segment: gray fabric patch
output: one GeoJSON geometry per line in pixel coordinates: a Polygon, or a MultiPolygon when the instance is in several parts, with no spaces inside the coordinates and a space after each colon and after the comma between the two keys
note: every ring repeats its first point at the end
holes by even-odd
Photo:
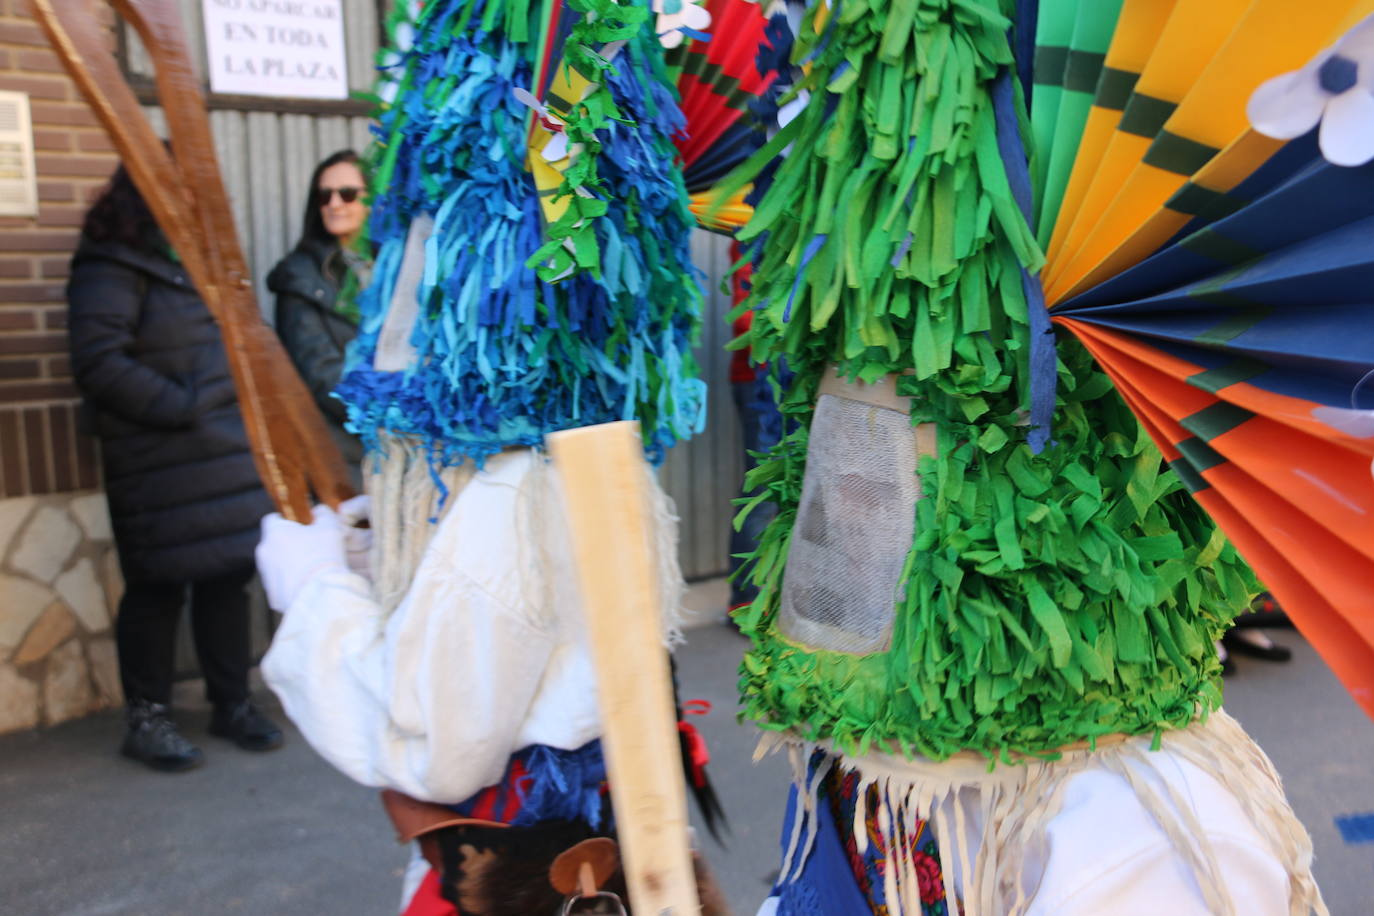
{"type": "Polygon", "coordinates": [[[907,413],[824,393],[819,397],[811,428],[801,500],[789,550],[778,625],[783,636],[804,645],[833,652],[867,654],[886,650],[890,643],[902,569],[914,535],[915,505],[920,496],[915,433],[907,413]]]}
{"type": "Polygon", "coordinates": [[[434,220],[429,214],[421,214],[414,219],[409,228],[401,264],[374,355],[374,368],[378,371],[396,372],[409,369],[415,354],[410,340],[419,314],[418,292],[424,273],[426,244],[434,229],[434,220]]]}

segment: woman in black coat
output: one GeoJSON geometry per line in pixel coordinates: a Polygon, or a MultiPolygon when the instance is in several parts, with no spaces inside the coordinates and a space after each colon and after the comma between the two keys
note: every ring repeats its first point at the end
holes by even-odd
{"type": "Polygon", "coordinates": [[[119,607],[116,634],[127,721],[122,753],[162,770],[186,769],[201,763],[202,753],[178,733],[169,716],[176,627],[189,590],[194,642],[214,710],[209,730],[251,750],[266,750],[281,744],[281,733],[249,700],[250,653],[247,586],[252,578],[260,518],[273,509],[256,473],[219,330],[122,166],[86,217],[68,285],[70,349],[74,376],[91,412],[101,444],[107,499],[126,588],[119,607]]]}
{"type": "Polygon", "coordinates": [[[328,422],[335,439],[353,471],[355,487],[360,488],[359,469],[363,451],[359,439],[343,429],[347,416],[343,403],[330,395],[340,380],[347,344],[356,336],[358,321],[354,296],[370,279],[371,264],[369,255],[358,250],[368,212],[365,197],[366,182],[356,153],[348,149],[330,155],[313,170],[304,215],[302,236],[292,252],[274,267],[267,279],[268,288],[276,294],[275,326],[283,344],[328,422]]]}

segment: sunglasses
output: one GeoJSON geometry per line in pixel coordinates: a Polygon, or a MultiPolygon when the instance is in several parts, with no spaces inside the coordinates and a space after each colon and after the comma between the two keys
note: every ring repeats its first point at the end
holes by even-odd
{"type": "Polygon", "coordinates": [[[315,193],[315,202],[318,207],[329,206],[336,192],[343,203],[350,204],[357,200],[363,189],[358,187],[342,187],[338,188],[318,188],[315,193]]]}

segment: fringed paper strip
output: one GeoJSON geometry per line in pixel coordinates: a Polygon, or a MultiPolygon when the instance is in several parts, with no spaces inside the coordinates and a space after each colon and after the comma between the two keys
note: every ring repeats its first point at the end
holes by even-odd
{"type": "Polygon", "coordinates": [[[601,827],[606,804],[606,769],[599,738],[575,749],[562,749],[544,745],[531,745],[512,755],[500,781],[450,808],[461,816],[509,824],[513,828],[555,821],[581,821],[593,828],[601,827]]]}
{"type": "MultiPolygon", "coordinates": [[[[1162,750],[1151,750],[1148,738],[1128,739],[1097,748],[1067,750],[1052,760],[1028,759],[1018,766],[989,767],[972,753],[940,762],[876,753],[856,757],[838,753],[832,744],[797,741],[786,735],[765,735],[754,758],[785,747],[792,762],[799,803],[779,882],[786,882],[798,875],[812,846],[818,788],[832,761],[845,773],[858,773],[860,797],[874,784],[883,803],[879,817],[885,849],[903,851],[908,847],[898,838],[914,835],[919,823],[927,821],[937,838],[949,912],[977,916],[1014,916],[1026,912],[1038,885],[1038,875],[1028,873],[1027,864],[1045,858],[1048,827],[1061,809],[1067,785],[1075,775],[1093,769],[1121,775],[1191,869],[1211,914],[1238,916],[1217,856],[1194,814],[1194,800],[1173,796],[1163,770],[1183,759],[1227,789],[1289,877],[1289,909],[1292,914],[1328,913],[1311,873],[1312,840],[1287,803],[1280,778],[1265,754],[1230,716],[1219,710],[1206,720],[1162,736],[1162,750]]],[[[892,916],[919,916],[921,909],[914,861],[889,857],[885,893],[892,916]]],[[[861,850],[867,842],[863,805],[857,806],[853,835],[861,850]]],[[[1103,813],[1105,830],[1111,812],[1103,813]]]]}
{"type": "Polygon", "coordinates": [[[797,88],[811,93],[808,105],[755,157],[754,167],[790,145],[741,240],[762,242],[748,307],[756,310],[748,340],[754,359],[798,373],[782,400],[784,415],[798,423],[749,479],[782,509],[761,538],[751,575],[760,597],[736,618],[755,642],[740,675],[745,715],[769,729],[789,729],[857,753],[881,741],[936,759],[970,748],[990,755],[1041,752],[1096,735],[1179,729],[1221,701],[1213,641],[1258,588],[1248,568],[1163,463],[1158,451],[1080,345],[1059,341],[1053,446],[1036,455],[1027,444],[1029,326],[1021,273],[1043,261],[1007,179],[991,89],[1013,63],[1007,35],[1012,1],[931,0],[908,5],[880,2],[811,7],[792,58],[809,68],[797,88]],[[913,421],[937,424],[939,458],[923,460],[915,539],[906,558],[889,652],[864,656],[810,650],[778,637],[774,625],[805,464],[808,429],[821,373],[830,362],[861,381],[899,374],[897,393],[913,397],[913,421]]]}
{"type": "MultiPolygon", "coordinates": [[[[526,266],[536,268],[541,279],[551,282],[577,270],[598,271],[600,247],[594,223],[607,212],[606,197],[616,191],[600,175],[599,163],[603,132],[616,122],[633,116],[617,105],[617,94],[609,84],[618,67],[607,56],[606,48],[640,35],[649,19],[647,8],[614,0],[565,0],[569,12],[577,16],[561,52],[561,65],[591,82],[589,91],[579,99],[567,99],[568,107],[559,114],[570,155],[553,198],[566,202],[567,209],[557,219],[544,227],[544,244],[527,259],[526,266]]],[[[648,94],[648,85],[640,87],[648,94]]],[[[629,64],[642,66],[642,61],[629,64]]]]}
{"type": "Polygon", "coordinates": [[[443,516],[452,509],[455,500],[450,497],[462,491],[477,471],[473,462],[437,469],[432,466],[428,448],[382,435],[378,444],[378,451],[369,456],[364,481],[369,498],[370,527],[374,534],[372,546],[373,593],[385,617],[396,610],[414,581],[416,572],[443,516]]]}
{"type": "Polygon", "coordinates": [[[533,44],[522,39],[526,6],[513,0],[436,0],[425,8],[406,49],[392,57],[395,100],[380,113],[371,234],[379,249],[373,282],[361,297],[362,324],[337,393],[349,405],[351,425],[374,450],[382,432],[415,439],[427,449],[435,468],[483,458],[509,446],[538,446],[549,431],[616,420],[639,419],[650,459],[659,460],[667,447],[703,428],[704,394],[690,350],[699,320],[700,291],[689,263],[688,234],[693,223],[669,138],[682,122],[664,73],[661,48],[647,26],[641,28],[602,77],[624,121],[598,121],[600,151],[593,174],[606,213],[589,224],[599,255],[599,271],[578,273],[555,286],[541,281],[527,264],[543,243],[537,191],[526,167],[526,111],[512,91],[532,85],[533,44]],[[398,276],[408,225],[420,213],[432,215],[435,228],[426,245],[410,369],[402,372],[375,372],[372,359],[398,276]]]}

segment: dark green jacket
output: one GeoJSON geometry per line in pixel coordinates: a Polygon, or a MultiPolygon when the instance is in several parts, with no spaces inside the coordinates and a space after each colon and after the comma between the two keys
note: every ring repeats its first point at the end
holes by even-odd
{"type": "Polygon", "coordinates": [[[268,288],[276,295],[275,327],[287,351],[329,424],[346,461],[353,467],[355,479],[362,455],[361,441],[344,429],[346,411],[342,402],[331,396],[341,377],[347,345],[357,333],[357,326],[334,308],[347,271],[337,245],[304,241],[273,268],[267,279],[268,288]]]}

